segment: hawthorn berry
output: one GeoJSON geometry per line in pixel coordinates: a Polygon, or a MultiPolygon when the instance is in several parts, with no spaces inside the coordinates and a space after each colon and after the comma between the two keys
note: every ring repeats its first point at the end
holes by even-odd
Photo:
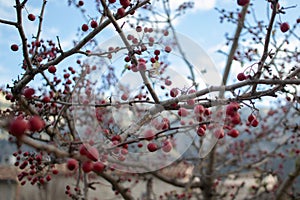
{"type": "Polygon", "coordinates": [[[201,105],[196,105],[194,108],[194,113],[197,114],[202,114],[204,112],[205,108],[201,105]]]}
{"type": "Polygon", "coordinates": [[[156,56],[160,55],[160,50],[157,50],[157,48],[154,52],[154,53],[156,56]]]}
{"type": "Polygon", "coordinates": [[[125,16],[125,9],[122,7],[118,9],[117,12],[118,16],[122,17],[125,16]]]}
{"type": "Polygon", "coordinates": [[[199,126],[197,130],[198,137],[199,136],[204,136],[205,134],[205,130],[201,127],[199,126]]]}
{"type": "Polygon", "coordinates": [[[165,52],[170,53],[172,50],[170,46],[166,46],[165,48],[165,52]]]}
{"type": "Polygon", "coordinates": [[[90,161],[86,161],[82,163],[82,170],[86,173],[88,173],[92,171],[93,169],[93,163],[90,161]]]}
{"type": "Polygon", "coordinates": [[[50,98],[49,96],[44,96],[42,100],[43,103],[49,103],[51,99],[50,98]]]}
{"type": "Polygon", "coordinates": [[[48,67],[48,72],[54,74],[56,71],[56,67],[53,65],[52,65],[48,67]]]}
{"type": "Polygon", "coordinates": [[[36,17],[34,17],[36,16],[32,14],[28,14],[28,18],[30,21],[34,21],[36,17]]]}
{"type": "Polygon", "coordinates": [[[240,81],[246,80],[247,78],[247,77],[244,73],[240,73],[237,75],[237,79],[240,81]]]}
{"type": "Polygon", "coordinates": [[[80,0],[79,2],[78,0],[78,6],[83,6],[84,5],[84,1],[80,0]]]}
{"type": "Polygon", "coordinates": [[[125,10],[130,4],[130,1],[128,0],[120,0],[120,3],[125,10]]]}
{"type": "MultiPolygon", "coordinates": [[[[165,83],[166,86],[170,86],[172,83],[172,81],[168,79],[167,80],[166,78],[165,83]]],[[[155,58],[154,57],[154,59],[155,59],[155,58]]]]}
{"type": "Polygon", "coordinates": [[[16,117],[18,118],[13,119],[11,123],[10,124],[9,129],[9,133],[16,137],[20,137],[24,135],[27,130],[29,130],[30,126],[27,120],[26,120],[21,117],[16,117]]]}
{"type": "Polygon", "coordinates": [[[82,30],[82,31],[86,32],[89,28],[87,24],[83,24],[81,28],[82,30]]]}
{"type": "Polygon", "coordinates": [[[45,123],[41,118],[40,116],[34,115],[36,116],[32,116],[29,120],[30,127],[30,131],[35,132],[35,131],[39,132],[45,127],[45,123]]]}
{"type": "Polygon", "coordinates": [[[156,143],[150,143],[147,145],[147,149],[151,152],[153,152],[157,151],[158,147],[156,143]]]}
{"type": "Polygon", "coordinates": [[[96,28],[98,25],[97,21],[93,20],[90,22],[90,24],[92,28],[96,28]]]}
{"type": "Polygon", "coordinates": [[[238,103],[234,102],[231,102],[226,108],[226,114],[230,116],[234,116],[237,112],[240,107],[238,103]]]}
{"type": "Polygon", "coordinates": [[[256,127],[257,127],[259,123],[257,119],[255,119],[251,121],[251,126],[256,127]]]}
{"type": "Polygon", "coordinates": [[[143,30],[141,26],[137,26],[136,29],[137,32],[141,32],[143,30]]]}
{"type": "Polygon", "coordinates": [[[103,171],[105,168],[105,166],[102,162],[98,161],[99,162],[95,162],[93,165],[93,171],[97,173],[99,173],[103,172],[103,171]]]}
{"type": "Polygon", "coordinates": [[[26,99],[31,99],[35,92],[36,91],[32,88],[25,88],[23,92],[23,96],[24,95],[26,99]]]}
{"type": "Polygon", "coordinates": [[[12,44],[11,46],[11,50],[14,51],[18,51],[19,48],[17,44],[12,44]]]}
{"type": "Polygon", "coordinates": [[[60,172],[56,169],[53,169],[52,172],[52,174],[56,175],[60,172]]]}
{"type": "Polygon", "coordinates": [[[251,113],[248,117],[248,122],[251,122],[255,119],[257,118],[252,114],[251,113]]]}
{"type": "Polygon", "coordinates": [[[283,33],[287,32],[290,28],[289,24],[286,22],[280,24],[280,29],[283,33]]]}
{"type": "Polygon", "coordinates": [[[72,171],[73,170],[77,169],[78,165],[78,161],[76,159],[70,158],[69,160],[68,158],[67,164],[67,168],[72,171]]]}
{"type": "Polygon", "coordinates": [[[226,134],[234,138],[238,137],[239,135],[239,131],[235,129],[232,129],[226,134]]]}
{"type": "Polygon", "coordinates": [[[237,4],[240,6],[244,6],[248,4],[250,1],[251,0],[237,0],[237,4]]]}
{"type": "Polygon", "coordinates": [[[162,151],[166,152],[167,153],[171,151],[172,149],[172,145],[170,141],[164,141],[162,147],[162,151]]]}
{"type": "Polygon", "coordinates": [[[231,123],[236,124],[234,125],[240,124],[241,120],[240,116],[238,113],[233,116],[231,116],[231,123]]]}
{"type": "Polygon", "coordinates": [[[179,92],[178,93],[178,89],[174,88],[172,88],[170,92],[170,96],[172,97],[176,97],[177,96],[179,92]]]}
{"type": "Polygon", "coordinates": [[[188,113],[187,109],[183,108],[179,108],[178,113],[178,115],[182,117],[186,117],[188,114],[188,113]]]}
{"type": "Polygon", "coordinates": [[[125,93],[121,95],[121,99],[124,101],[128,100],[128,95],[125,93]]]}

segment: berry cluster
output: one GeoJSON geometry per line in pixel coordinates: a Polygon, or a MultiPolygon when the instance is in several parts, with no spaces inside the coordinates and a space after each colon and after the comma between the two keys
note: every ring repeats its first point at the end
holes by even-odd
{"type": "Polygon", "coordinates": [[[25,185],[28,181],[33,185],[37,183],[42,185],[46,183],[47,182],[51,181],[52,178],[51,173],[56,176],[59,172],[55,167],[54,165],[50,164],[50,162],[43,159],[43,154],[42,152],[37,154],[26,151],[24,153],[20,150],[12,154],[17,159],[14,165],[20,169],[22,171],[17,175],[18,179],[21,183],[21,185],[25,185]]]}

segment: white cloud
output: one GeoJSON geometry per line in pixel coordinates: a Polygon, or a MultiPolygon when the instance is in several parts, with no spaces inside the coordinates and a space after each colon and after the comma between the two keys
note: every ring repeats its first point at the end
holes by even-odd
{"type": "Polygon", "coordinates": [[[209,10],[214,9],[214,8],[216,4],[216,0],[195,0],[195,7],[196,11],[199,10],[209,10]]]}

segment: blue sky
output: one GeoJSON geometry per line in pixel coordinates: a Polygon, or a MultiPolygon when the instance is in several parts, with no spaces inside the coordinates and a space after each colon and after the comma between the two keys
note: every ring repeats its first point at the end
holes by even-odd
{"type": "MultiPolygon", "coordinates": [[[[222,69],[225,64],[226,57],[216,52],[218,49],[227,50],[224,45],[225,41],[224,36],[227,31],[231,35],[234,33],[235,27],[227,23],[219,24],[219,13],[214,9],[214,7],[234,10],[242,8],[237,5],[235,0],[195,0],[195,9],[191,10],[183,17],[175,21],[177,31],[191,38],[201,46],[206,51],[216,64],[221,73],[222,69]]],[[[64,49],[70,48],[72,44],[72,38],[74,38],[78,28],[84,21],[80,12],[73,7],[68,7],[67,1],[53,0],[49,0],[47,4],[42,35],[45,40],[50,39],[56,42],[56,36],[59,36],[64,49]]],[[[21,51],[13,52],[10,49],[10,44],[15,43],[20,44],[20,40],[14,27],[10,27],[6,25],[0,24],[0,85],[4,85],[11,82],[12,79],[16,79],[18,74],[22,72],[20,64],[22,62],[21,57],[21,51]]],[[[0,19],[15,20],[15,14],[13,6],[14,0],[0,0],[0,19]]],[[[251,0],[256,4],[255,8],[258,18],[266,20],[266,1],[262,0],[251,0]]],[[[281,16],[282,21],[294,22],[299,16],[299,6],[288,10],[286,15],[281,16]]],[[[27,20],[27,14],[24,12],[24,25],[26,29],[27,36],[29,37],[36,32],[37,25],[37,21],[31,22],[27,20]]],[[[28,1],[27,10],[31,13],[38,15],[40,6],[42,1],[28,1]]],[[[104,41],[114,35],[114,33],[111,28],[99,35],[99,39],[104,41]]],[[[290,6],[297,5],[298,0],[280,0],[281,6],[290,6]]],[[[89,16],[95,17],[95,9],[90,6],[86,0],[85,8],[88,8],[89,16]]],[[[179,0],[172,4],[173,7],[185,1],[179,0]]],[[[241,69],[237,67],[233,72],[234,74],[241,69]]],[[[276,21],[279,22],[279,17],[276,21]]]]}

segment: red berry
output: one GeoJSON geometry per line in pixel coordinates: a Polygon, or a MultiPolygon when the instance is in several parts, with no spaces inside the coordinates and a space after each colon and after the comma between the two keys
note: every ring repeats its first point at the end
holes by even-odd
{"type": "Polygon", "coordinates": [[[286,22],[280,24],[280,29],[283,33],[288,31],[290,28],[289,24],[286,22]]]}
{"type": "Polygon", "coordinates": [[[78,166],[78,161],[76,159],[70,158],[67,162],[67,168],[72,171],[73,170],[75,170],[78,166]]]}
{"type": "Polygon", "coordinates": [[[188,113],[187,109],[183,108],[179,108],[178,113],[179,116],[184,117],[188,115],[188,113]]]}
{"type": "Polygon", "coordinates": [[[179,92],[178,93],[178,89],[174,88],[172,88],[170,92],[170,96],[172,97],[176,97],[177,96],[179,92]]]}
{"type": "Polygon", "coordinates": [[[28,121],[27,121],[22,118],[18,117],[14,119],[13,120],[10,124],[9,129],[9,133],[15,136],[16,137],[20,137],[25,134],[25,132],[29,129],[29,125],[28,121]]]}
{"type": "Polygon", "coordinates": [[[48,72],[49,72],[53,74],[56,72],[56,67],[52,65],[48,67],[48,72]]]}
{"type": "Polygon", "coordinates": [[[137,26],[136,29],[137,32],[141,32],[143,30],[141,26],[137,26]]]}
{"type": "Polygon", "coordinates": [[[18,51],[19,48],[17,44],[12,44],[11,46],[11,50],[14,51],[18,51]]]}
{"type": "Polygon", "coordinates": [[[146,130],[144,134],[144,138],[149,141],[155,138],[155,134],[153,130],[146,130]]]}
{"type": "Polygon", "coordinates": [[[166,46],[165,48],[165,52],[170,53],[172,50],[170,46],[166,46]]]}
{"type": "Polygon", "coordinates": [[[117,10],[117,14],[121,17],[123,17],[125,14],[125,9],[122,7],[117,10]]]}
{"type": "Polygon", "coordinates": [[[141,143],[139,143],[137,144],[138,148],[142,148],[143,146],[143,144],[141,143]]]}
{"type": "Polygon", "coordinates": [[[231,122],[236,125],[239,124],[240,124],[241,120],[240,116],[238,113],[236,114],[235,115],[231,117],[231,122]]]}
{"type": "Polygon", "coordinates": [[[51,176],[49,175],[48,176],[47,174],[46,179],[48,182],[51,180],[51,176]]]}
{"type": "Polygon", "coordinates": [[[90,146],[86,144],[81,144],[83,145],[80,145],[79,149],[79,153],[82,155],[87,155],[88,149],[87,151],[87,146],[90,146]]]}
{"type": "Polygon", "coordinates": [[[205,130],[201,127],[200,126],[197,130],[197,134],[200,136],[204,136],[205,134],[205,130]]]}
{"type": "Polygon", "coordinates": [[[50,98],[49,96],[44,96],[42,100],[43,103],[49,103],[51,99],[50,98]]]}
{"type": "Polygon", "coordinates": [[[252,114],[251,113],[248,117],[248,122],[251,122],[255,119],[257,118],[252,114]]]}
{"type": "Polygon", "coordinates": [[[110,4],[111,3],[112,4],[116,2],[116,0],[108,0],[110,4]]]}
{"type": "MultiPolygon", "coordinates": [[[[172,81],[168,79],[165,80],[165,85],[170,86],[172,83],[172,81]]],[[[155,60],[156,60],[156,59],[155,58],[155,60]]]]}
{"type": "Polygon", "coordinates": [[[82,166],[82,170],[86,173],[88,173],[92,171],[93,169],[93,163],[90,161],[87,161],[83,162],[82,166]]]}
{"type": "Polygon", "coordinates": [[[25,88],[23,92],[23,96],[24,95],[26,99],[31,99],[35,92],[36,91],[32,88],[25,88]]]}
{"type": "Polygon", "coordinates": [[[78,6],[83,6],[84,5],[84,1],[80,0],[78,3],[78,6]]]}
{"type": "Polygon", "coordinates": [[[239,135],[239,131],[236,130],[236,129],[232,129],[226,134],[234,138],[238,137],[239,135]]]}
{"type": "Polygon", "coordinates": [[[153,152],[157,151],[158,147],[156,143],[150,143],[147,145],[147,149],[151,152],[153,152]]]}
{"type": "Polygon", "coordinates": [[[128,56],[126,56],[124,59],[125,62],[128,62],[132,59],[128,56]]]}
{"type": "Polygon", "coordinates": [[[95,162],[93,165],[93,171],[99,173],[103,172],[103,171],[105,168],[105,166],[102,162],[98,161],[99,162],[95,162]]]}
{"type": "Polygon", "coordinates": [[[86,32],[89,28],[87,24],[83,24],[81,28],[82,30],[82,31],[86,32]]]}
{"type": "Polygon", "coordinates": [[[257,119],[253,119],[255,120],[252,120],[251,124],[253,127],[257,127],[259,123],[257,119]]]}
{"type": "Polygon", "coordinates": [[[194,108],[194,113],[197,114],[202,114],[204,112],[205,108],[201,105],[196,105],[194,108]]]}
{"type": "Polygon", "coordinates": [[[238,103],[234,102],[231,102],[226,108],[226,114],[230,116],[234,116],[237,112],[239,108],[240,107],[238,103]]]}
{"type": "Polygon", "coordinates": [[[237,79],[240,81],[242,81],[248,78],[246,76],[244,73],[240,73],[237,75],[237,79]]]}
{"type": "Polygon", "coordinates": [[[130,1],[128,0],[120,0],[120,3],[123,7],[124,8],[126,9],[130,4],[130,1]]]}
{"type": "Polygon", "coordinates": [[[34,116],[29,119],[30,129],[31,131],[36,132],[36,131],[38,132],[42,130],[45,126],[45,122],[42,120],[40,116],[34,116]]]}
{"type": "Polygon", "coordinates": [[[237,4],[241,6],[243,6],[247,5],[250,1],[251,0],[237,0],[237,4]]]}
{"type": "Polygon", "coordinates": [[[171,142],[168,141],[164,141],[162,146],[162,150],[167,153],[171,151],[172,150],[172,146],[171,142]]]}
{"type": "Polygon", "coordinates": [[[92,20],[90,24],[92,28],[96,28],[98,25],[97,21],[93,20],[92,20]]]}
{"type": "Polygon", "coordinates": [[[154,53],[156,56],[160,55],[160,50],[155,50],[154,53]]]}
{"type": "Polygon", "coordinates": [[[34,21],[36,17],[34,16],[36,15],[30,14],[29,13],[28,18],[30,21],[34,21]]]}

